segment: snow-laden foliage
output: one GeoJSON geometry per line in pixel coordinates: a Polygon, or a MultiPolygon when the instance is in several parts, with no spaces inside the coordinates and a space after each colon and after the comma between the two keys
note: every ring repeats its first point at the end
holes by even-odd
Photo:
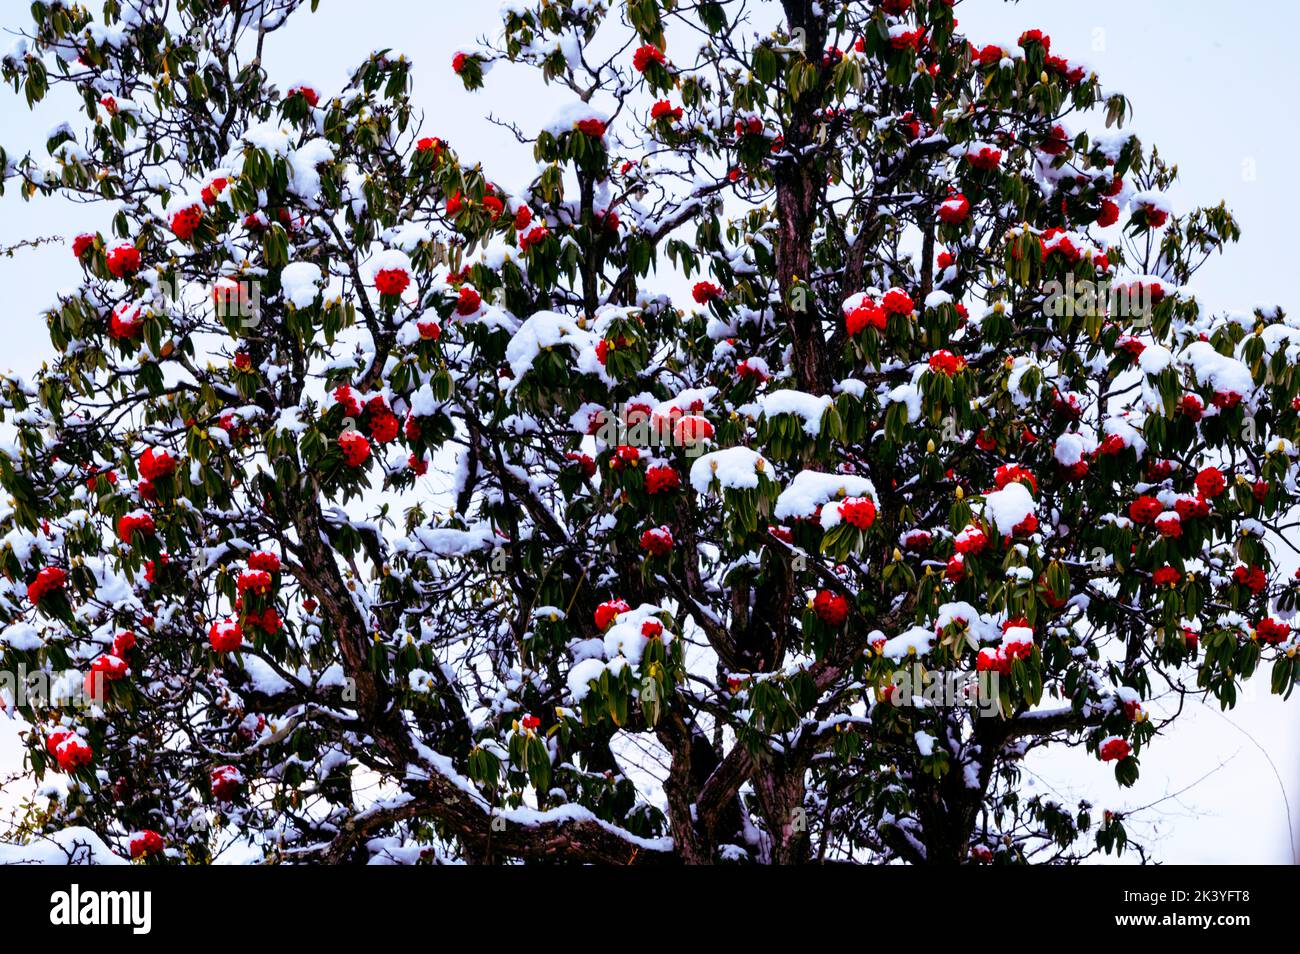
{"type": "Polygon", "coordinates": [[[126,0],[89,8],[37,1],[2,74],[30,104],[60,85],[81,94],[81,112],[51,132],[47,156],[2,157],[6,187],[109,204],[113,229],[69,238],[85,277],[45,314],[56,362],[5,382],[0,617],[4,669],[50,673],[91,691],[90,705],[8,697],[28,723],[29,772],[43,781],[17,839],[68,830],[132,856],[204,862],[222,852],[274,861],[1052,861],[1125,847],[1123,818],[1020,794],[1020,762],[1037,746],[1081,744],[1123,785],[1176,707],[1152,701],[1204,692],[1231,706],[1240,681],[1262,668],[1278,693],[1295,684],[1294,581],[1278,578],[1271,549],[1296,492],[1297,327],[1278,311],[1211,315],[1187,286],[1195,269],[1238,233],[1224,207],[1178,212],[1164,199],[1174,170],[1122,127],[1129,104],[1032,28],[1006,47],[962,35],[945,0],[508,3],[497,37],[419,75],[468,98],[501,60],[533,68],[571,100],[554,118],[514,117],[537,174],[509,189],[417,121],[409,60],[386,50],[365,56],[343,90],[269,84],[260,41],[298,12],[299,0],[126,0]],[[985,677],[989,706],[936,701],[909,675],[931,672],[985,677]]]}

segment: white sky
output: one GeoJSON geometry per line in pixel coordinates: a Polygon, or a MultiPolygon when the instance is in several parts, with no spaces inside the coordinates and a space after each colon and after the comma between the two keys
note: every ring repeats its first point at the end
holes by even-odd
{"type": "MultiPolygon", "coordinates": [[[[1300,210],[1289,162],[1300,142],[1294,93],[1300,73],[1293,45],[1300,17],[1290,0],[1255,0],[1247,5],[1226,5],[1216,0],[1102,0],[1068,4],[1057,0],[963,0],[956,9],[962,28],[977,43],[1015,38],[1023,28],[1039,27],[1052,35],[1054,51],[1096,68],[1106,88],[1127,92],[1134,105],[1133,130],[1180,166],[1181,185],[1171,194],[1177,210],[1226,198],[1243,228],[1243,241],[1225,258],[1210,262],[1194,282],[1204,302],[1219,308],[1244,309],[1267,302],[1295,309],[1292,220],[1300,210]]],[[[1172,862],[1293,862],[1284,791],[1300,813],[1300,699],[1288,704],[1267,695],[1267,672],[1245,688],[1241,704],[1230,714],[1197,705],[1143,756],[1143,779],[1134,790],[1119,792],[1107,768],[1077,751],[1034,760],[1027,784],[1065,800],[1088,796],[1100,808],[1125,810],[1160,802],[1141,815],[1155,858],[1172,862]]],[[[414,59],[415,101],[425,109],[425,132],[451,141],[464,159],[482,159],[491,177],[508,187],[532,177],[532,151],[486,120],[488,112],[536,130],[568,96],[543,87],[536,73],[499,65],[489,76],[486,90],[467,95],[448,67],[455,50],[498,28],[494,0],[322,0],[320,12],[296,14],[294,26],[270,37],[264,58],[278,83],[310,82],[328,91],[341,85],[349,69],[373,49],[390,47],[414,59]]],[[[0,284],[7,307],[0,314],[0,367],[28,373],[51,355],[40,314],[59,288],[77,284],[79,271],[66,244],[0,257],[0,284]]],[[[12,191],[0,200],[0,248],[34,236],[70,236],[107,224],[103,211],[54,200],[23,204],[12,191]]],[[[49,100],[30,115],[20,97],[0,91],[0,141],[12,156],[43,147],[44,133],[69,114],[49,100]]],[[[0,722],[0,775],[16,767],[18,754],[13,728],[0,722]]],[[[0,0],[0,27],[29,21],[27,0],[0,0]]]]}

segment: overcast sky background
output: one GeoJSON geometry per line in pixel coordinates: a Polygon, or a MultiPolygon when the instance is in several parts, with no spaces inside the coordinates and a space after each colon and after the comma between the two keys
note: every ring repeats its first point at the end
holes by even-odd
{"type": "MultiPolygon", "coordinates": [[[[1244,310],[1261,303],[1296,308],[1293,221],[1300,210],[1291,164],[1300,142],[1294,93],[1300,73],[1293,45],[1300,17],[1290,0],[1258,0],[1238,8],[1207,0],[1098,0],[1069,4],[1056,0],[962,0],[956,8],[962,31],[979,43],[1013,39],[1030,26],[1051,33],[1053,51],[1094,67],[1106,88],[1127,93],[1135,109],[1131,128],[1180,167],[1181,181],[1171,195],[1177,211],[1226,198],[1245,232],[1241,244],[1205,267],[1193,283],[1211,307],[1244,310]]],[[[1078,750],[1032,759],[1026,785],[1067,802],[1089,796],[1099,809],[1134,810],[1134,827],[1161,861],[1293,863],[1295,842],[1286,804],[1300,808],[1300,698],[1288,704],[1268,694],[1266,672],[1245,687],[1241,704],[1229,714],[1195,703],[1173,731],[1143,753],[1143,779],[1133,790],[1118,791],[1109,768],[1078,750]]],[[[290,27],[270,37],[264,59],[273,79],[285,85],[307,80],[327,92],[342,86],[349,70],[373,49],[392,48],[414,59],[415,100],[425,110],[425,133],[451,140],[464,160],[481,159],[492,178],[509,188],[529,180],[535,167],[531,152],[485,118],[490,113],[536,131],[568,97],[542,85],[537,74],[500,65],[487,76],[487,89],[468,95],[448,68],[455,50],[499,29],[496,0],[322,0],[318,14],[298,13],[290,27]]],[[[0,257],[0,281],[7,307],[0,314],[0,367],[28,373],[52,356],[40,314],[60,288],[75,285],[80,274],[66,243],[0,257]]],[[[25,204],[12,191],[0,200],[0,248],[35,237],[63,237],[107,226],[105,211],[54,199],[25,204]]],[[[0,142],[12,156],[43,147],[44,133],[69,114],[50,100],[29,114],[21,98],[0,90],[0,142]]],[[[13,724],[0,719],[0,775],[17,767],[19,756],[13,724]]],[[[0,28],[29,22],[27,0],[0,0],[0,28]]]]}

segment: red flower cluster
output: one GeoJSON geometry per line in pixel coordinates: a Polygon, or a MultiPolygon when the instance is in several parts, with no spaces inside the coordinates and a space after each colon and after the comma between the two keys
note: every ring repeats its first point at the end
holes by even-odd
{"type": "Polygon", "coordinates": [[[1234,583],[1249,588],[1256,597],[1268,587],[1268,577],[1260,567],[1241,564],[1235,567],[1232,576],[1234,583]]]}
{"type": "Polygon", "coordinates": [[[662,526],[647,530],[640,536],[640,546],[652,556],[661,557],[671,552],[673,545],[672,535],[668,527],[662,526]]]}
{"type": "Polygon", "coordinates": [[[599,138],[604,136],[606,129],[606,125],[604,121],[596,118],[586,118],[575,123],[575,127],[578,131],[587,136],[593,138],[599,138]]]}
{"type": "Polygon", "coordinates": [[[1130,504],[1129,511],[1130,518],[1135,524],[1144,525],[1152,523],[1164,510],[1163,505],[1154,497],[1147,495],[1142,495],[1130,504]]]}
{"type": "Polygon", "coordinates": [[[1196,476],[1194,481],[1197,492],[1200,496],[1211,500],[1221,495],[1226,489],[1226,479],[1220,470],[1216,467],[1208,467],[1201,470],[1196,476]]]}
{"type": "Polygon", "coordinates": [[[680,476],[673,467],[666,465],[656,465],[647,469],[645,473],[645,487],[648,494],[655,495],[677,491],[681,485],[680,476]]]}
{"type": "Polygon", "coordinates": [[[210,791],[214,799],[220,802],[229,802],[234,799],[243,783],[243,776],[234,765],[223,765],[210,770],[210,791]]]}
{"type": "Polygon", "coordinates": [[[929,359],[929,366],[931,371],[944,374],[950,377],[966,368],[966,361],[963,357],[945,349],[936,351],[929,359]]]}
{"type": "Polygon", "coordinates": [[[139,250],[131,243],[123,242],[116,245],[108,251],[106,259],[107,268],[112,276],[119,279],[131,276],[138,272],[141,266],[141,258],[139,250]]]}
{"type": "Polygon", "coordinates": [[[961,193],[952,194],[938,206],[938,215],[941,221],[948,224],[959,224],[965,221],[969,214],[970,204],[967,198],[961,193]]]}
{"type": "Polygon", "coordinates": [[[149,513],[142,511],[137,511],[125,515],[119,519],[117,531],[119,539],[130,546],[136,533],[146,536],[153,536],[156,529],[154,519],[149,513]]]}
{"type": "Polygon", "coordinates": [[[875,522],[877,511],[874,501],[865,497],[846,498],[840,503],[839,514],[845,522],[861,530],[869,529],[875,522]]]}
{"type": "Polygon", "coordinates": [[[849,606],[847,599],[844,596],[822,589],[816,595],[813,602],[813,611],[821,621],[830,627],[839,627],[848,616],[849,606]]]}
{"type": "Polygon", "coordinates": [[[156,450],[152,447],[146,449],[137,462],[139,472],[145,480],[154,481],[174,475],[177,466],[174,458],[165,450],[156,450]]]}
{"type": "Polygon", "coordinates": [[[109,326],[109,336],[116,340],[132,340],[140,335],[145,320],[138,305],[124,300],[115,307],[110,317],[109,326]]]}
{"type": "Polygon", "coordinates": [[[954,547],[957,553],[966,556],[976,556],[983,552],[987,545],[987,536],[981,529],[973,525],[968,525],[954,538],[954,547]]]}
{"type": "Polygon", "coordinates": [[[381,295],[398,296],[410,285],[410,276],[404,268],[385,268],[377,271],[374,277],[374,286],[381,295]]]}
{"type": "Polygon", "coordinates": [[[714,283],[702,281],[695,284],[692,291],[692,297],[699,304],[703,305],[708,303],[723,296],[723,292],[721,288],[714,283]]]}
{"type": "Polygon", "coordinates": [[[203,219],[203,211],[201,206],[196,203],[174,213],[170,220],[170,228],[177,237],[183,241],[189,241],[203,219]]]}
{"type": "Polygon", "coordinates": [[[1132,751],[1129,742],[1119,737],[1111,737],[1104,741],[1099,749],[1100,757],[1103,762],[1117,761],[1128,757],[1132,751]]]}
{"type": "Polygon", "coordinates": [[[1156,570],[1152,576],[1152,582],[1157,586],[1175,585],[1181,581],[1182,575],[1176,568],[1167,565],[1156,570]]]}
{"type": "Polygon", "coordinates": [[[456,314],[462,317],[468,317],[477,313],[481,306],[481,297],[475,289],[469,286],[462,286],[459,291],[455,310],[456,314]]]}
{"type": "Polygon", "coordinates": [[[93,758],[93,749],[75,733],[61,728],[51,733],[46,739],[46,750],[52,756],[63,771],[70,772],[89,764],[93,758]]]}
{"type": "Polygon", "coordinates": [[[679,106],[674,106],[668,99],[656,101],[652,106],[650,114],[652,121],[665,121],[672,123],[680,121],[683,116],[683,109],[679,106]]]}
{"type": "Polygon", "coordinates": [[[644,44],[635,51],[633,59],[633,67],[640,73],[644,73],[652,62],[662,66],[667,62],[662,50],[652,44],[644,44]]]}
{"type": "Polygon", "coordinates": [[[887,326],[887,316],[884,310],[870,298],[866,298],[862,303],[845,315],[846,329],[849,335],[855,335],[869,326],[880,332],[884,332],[887,326]]]}
{"type": "Polygon", "coordinates": [[[39,604],[45,596],[52,592],[62,590],[67,580],[67,572],[57,567],[46,567],[39,571],[34,580],[29,584],[27,592],[29,601],[34,605],[39,604]]]}
{"type": "Polygon", "coordinates": [[[164,841],[160,834],[155,831],[146,829],[132,834],[129,841],[129,856],[134,860],[160,853],[165,847],[164,841]]]}
{"type": "Polygon", "coordinates": [[[904,315],[911,315],[915,308],[914,300],[900,288],[892,288],[882,297],[881,306],[886,313],[904,315]]]}
{"type": "Polygon", "coordinates": [[[627,602],[621,599],[615,599],[601,604],[595,609],[594,620],[597,629],[603,631],[608,628],[618,615],[630,611],[631,607],[627,602]]]}
{"type": "Polygon", "coordinates": [[[238,621],[233,619],[227,619],[213,623],[209,630],[208,638],[212,649],[219,653],[233,652],[241,647],[243,640],[243,630],[238,621]]]}
{"type": "Polygon", "coordinates": [[[368,460],[371,454],[371,446],[365,436],[359,432],[350,430],[341,434],[337,440],[346,465],[352,468],[359,468],[368,460]]]}
{"type": "Polygon", "coordinates": [[[1277,645],[1285,641],[1290,636],[1290,626],[1269,616],[1258,621],[1255,631],[1260,640],[1269,645],[1277,645]]]}

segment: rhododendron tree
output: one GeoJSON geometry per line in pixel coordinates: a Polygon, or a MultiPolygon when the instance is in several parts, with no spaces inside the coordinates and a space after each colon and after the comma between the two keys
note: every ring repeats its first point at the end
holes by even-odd
{"type": "Polygon", "coordinates": [[[64,784],[32,805],[27,834],[80,824],[147,864],[206,860],[238,841],[277,861],[1024,862],[1123,849],[1124,818],[1024,793],[1021,765],[1036,748],[1080,746],[1099,785],[1129,785],[1181,694],[1204,693],[1227,707],[1252,674],[1289,694],[1300,671],[1292,618],[1297,582],[1276,572],[1278,526],[1294,502],[1300,330],[1278,311],[1214,315],[1186,288],[1196,268],[1238,234],[1224,206],[1178,211],[1165,198],[1175,170],[1123,127],[1129,103],[1034,28],[1008,48],[962,32],[951,2],[510,2],[495,40],[419,75],[442,95],[472,96],[501,60],[530,67],[571,101],[551,121],[518,127],[537,174],[510,187],[416,119],[411,61],[384,50],[362,58],[343,89],[270,83],[259,37],[308,12],[298,0],[178,2],[164,21],[151,4],[108,4],[103,14],[38,0],[2,75],[31,104],[63,85],[82,103],[39,155],[4,158],[6,188],[113,204],[111,232],[67,236],[83,277],[44,317],[57,361],[3,382],[1,405],[16,438],[0,454],[3,665],[91,675],[86,705],[11,700],[26,721],[29,771],[64,784]],[[915,667],[982,676],[994,706],[924,705],[895,680],[915,667]]]}

